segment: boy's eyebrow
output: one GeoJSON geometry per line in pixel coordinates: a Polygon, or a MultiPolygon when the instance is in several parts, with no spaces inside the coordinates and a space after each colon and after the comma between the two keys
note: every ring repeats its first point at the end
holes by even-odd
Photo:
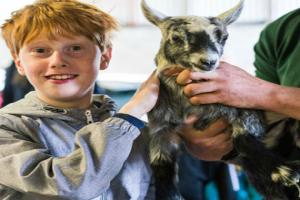
{"type": "Polygon", "coordinates": [[[27,43],[26,45],[32,45],[36,44],[45,43],[45,41],[40,40],[38,41],[32,41],[27,43]]]}
{"type": "MultiPolygon", "coordinates": [[[[49,45],[50,42],[50,45],[53,44],[50,39],[42,39],[40,40],[36,40],[35,42],[35,40],[31,42],[29,42],[23,45],[24,47],[31,48],[41,46],[45,46],[49,45]]],[[[69,39],[64,41],[64,45],[67,46],[74,45],[78,45],[82,46],[86,45],[86,41],[82,38],[72,38],[74,39],[69,39]]],[[[55,39],[54,40],[55,42],[55,39]]]]}

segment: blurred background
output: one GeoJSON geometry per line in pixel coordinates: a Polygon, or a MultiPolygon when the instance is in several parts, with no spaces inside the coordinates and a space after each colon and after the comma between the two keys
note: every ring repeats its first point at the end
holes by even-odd
{"type": "MultiPolygon", "coordinates": [[[[147,21],[143,17],[140,7],[140,0],[81,0],[84,2],[94,4],[117,18],[121,25],[120,31],[114,33],[113,42],[113,57],[108,69],[100,73],[98,80],[99,91],[107,93],[114,98],[119,106],[123,105],[132,95],[141,82],[146,79],[155,68],[153,59],[158,49],[161,36],[159,30],[147,21]]],[[[240,18],[233,24],[228,27],[229,37],[224,54],[224,59],[244,69],[253,75],[254,69],[253,65],[254,57],[253,47],[258,39],[261,30],[271,21],[290,11],[300,7],[300,0],[246,0],[243,12],[240,18]]],[[[188,169],[192,171],[187,176],[186,171],[182,170],[183,174],[180,178],[188,180],[180,182],[186,186],[191,188],[197,184],[203,184],[204,192],[200,192],[202,196],[195,199],[217,200],[221,199],[230,200],[258,200],[262,199],[255,191],[247,181],[244,174],[241,170],[237,170],[235,166],[216,163],[208,163],[197,160],[186,153],[181,160],[182,169],[190,168],[195,165],[199,168],[188,169]],[[226,192],[222,195],[222,187],[217,186],[220,179],[223,186],[230,186],[230,188],[225,188],[226,192]],[[232,197],[225,197],[226,193],[233,193],[232,197]],[[196,177],[198,178],[195,183],[190,180],[196,177]]],[[[215,16],[221,13],[237,4],[238,0],[148,0],[149,5],[167,15],[186,15],[215,16]]],[[[2,38],[0,36],[0,93],[5,86],[6,68],[11,65],[12,59],[6,46],[2,38]]],[[[22,7],[27,4],[34,2],[34,0],[10,0],[9,3],[6,1],[0,1],[0,25],[10,16],[11,12],[22,7]]],[[[185,190],[189,193],[189,189],[185,190]]]]}

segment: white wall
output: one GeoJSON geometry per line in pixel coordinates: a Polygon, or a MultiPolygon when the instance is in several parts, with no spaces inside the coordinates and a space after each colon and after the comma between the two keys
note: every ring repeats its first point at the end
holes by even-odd
{"type": "MultiPolygon", "coordinates": [[[[168,15],[184,15],[189,14],[205,16],[213,16],[218,14],[232,7],[237,4],[238,0],[147,0],[148,4],[152,7],[168,15]]],[[[249,23],[264,22],[273,20],[279,16],[289,11],[300,7],[300,0],[245,0],[245,4],[243,12],[238,22],[249,23]]],[[[143,24],[147,23],[142,14],[139,4],[141,0],[95,0],[96,5],[106,9],[112,14],[118,18],[122,24],[137,25],[143,24]]]]}

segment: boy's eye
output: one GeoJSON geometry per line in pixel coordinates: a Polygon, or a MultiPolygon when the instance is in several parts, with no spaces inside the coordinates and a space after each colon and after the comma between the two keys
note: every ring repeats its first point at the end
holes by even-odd
{"type": "Polygon", "coordinates": [[[51,49],[40,47],[36,47],[38,48],[34,48],[31,50],[31,54],[35,56],[44,56],[42,57],[47,56],[52,53],[51,49]]]}
{"type": "Polygon", "coordinates": [[[80,44],[81,45],[77,44],[75,45],[68,46],[67,50],[66,48],[66,53],[70,55],[71,56],[78,56],[76,57],[84,55],[85,52],[86,54],[86,50],[85,46],[80,44]]]}
{"type": "Polygon", "coordinates": [[[37,53],[46,53],[46,49],[44,48],[35,48],[33,51],[37,53]]]}
{"type": "Polygon", "coordinates": [[[81,46],[77,45],[73,45],[75,46],[71,46],[70,50],[72,51],[76,51],[74,52],[82,50],[81,46]]]}

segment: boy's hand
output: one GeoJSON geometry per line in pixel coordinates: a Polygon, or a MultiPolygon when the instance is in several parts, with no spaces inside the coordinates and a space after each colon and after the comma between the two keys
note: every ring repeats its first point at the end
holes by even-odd
{"type": "Polygon", "coordinates": [[[138,118],[142,117],[145,114],[151,110],[154,106],[156,104],[159,92],[159,80],[155,72],[155,70],[146,81],[142,83],[140,87],[136,92],[132,98],[121,108],[119,112],[122,113],[128,114],[138,118]]]}
{"type": "Polygon", "coordinates": [[[231,135],[231,131],[228,124],[222,119],[216,121],[203,131],[193,129],[193,124],[196,120],[193,116],[186,121],[184,128],[182,128],[181,135],[185,143],[187,150],[193,155],[198,158],[202,160],[211,161],[216,161],[221,160],[221,158],[232,150],[233,146],[231,135]]]}

